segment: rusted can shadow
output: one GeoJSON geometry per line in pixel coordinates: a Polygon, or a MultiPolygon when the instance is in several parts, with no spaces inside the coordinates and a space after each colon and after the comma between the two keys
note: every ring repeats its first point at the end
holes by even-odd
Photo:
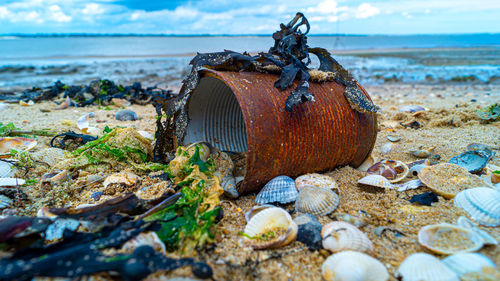
{"type": "Polygon", "coordinates": [[[285,101],[296,84],[282,92],[273,85],[279,76],[252,72],[226,72],[210,70],[202,70],[200,82],[187,104],[190,121],[183,142],[207,141],[222,150],[238,152],[247,151],[246,176],[239,189],[240,194],[256,191],[271,179],[279,175],[287,175],[293,177],[306,173],[328,171],[338,166],[349,165],[356,167],[360,165],[373,149],[377,134],[375,114],[362,113],[352,110],[343,94],[344,86],[335,82],[310,83],[309,91],[315,95],[315,101],[302,104],[294,109],[293,113],[285,111],[285,101]]]}

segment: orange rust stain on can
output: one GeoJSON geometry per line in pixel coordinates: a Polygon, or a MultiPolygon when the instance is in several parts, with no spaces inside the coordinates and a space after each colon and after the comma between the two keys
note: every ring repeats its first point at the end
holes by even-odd
{"type": "MultiPolygon", "coordinates": [[[[294,108],[294,113],[285,111],[285,102],[291,90],[295,88],[296,84],[286,90],[282,91],[274,87],[274,83],[279,77],[275,75],[252,72],[226,72],[210,70],[203,70],[200,75],[213,77],[222,81],[232,90],[240,106],[246,128],[248,146],[247,157],[247,171],[239,192],[242,194],[258,190],[266,183],[273,178],[280,175],[287,175],[293,177],[306,173],[328,171],[338,166],[351,165],[355,167],[359,166],[370,153],[375,143],[377,131],[376,126],[376,114],[360,113],[352,109],[343,95],[344,86],[336,82],[310,83],[309,91],[314,95],[315,101],[302,104],[294,108]]],[[[361,88],[364,93],[368,96],[365,90],[361,88]]]]}

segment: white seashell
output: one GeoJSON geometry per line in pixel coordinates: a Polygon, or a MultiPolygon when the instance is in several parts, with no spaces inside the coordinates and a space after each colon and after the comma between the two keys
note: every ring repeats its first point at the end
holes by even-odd
{"type": "Polygon", "coordinates": [[[250,211],[246,212],[245,215],[246,222],[249,222],[252,217],[261,211],[265,209],[275,207],[274,205],[266,204],[262,205],[259,205],[252,207],[250,211]]]}
{"type": "Polygon", "coordinates": [[[426,248],[436,253],[448,255],[452,254],[472,252],[476,251],[483,247],[484,242],[480,235],[469,229],[449,224],[443,223],[444,224],[429,225],[421,228],[418,234],[418,242],[426,248]]]}
{"type": "Polygon", "coordinates": [[[135,249],[141,246],[146,245],[150,246],[156,251],[165,254],[167,253],[166,248],[164,244],[160,239],[156,233],[152,231],[147,231],[149,232],[143,232],[138,235],[132,239],[128,241],[122,246],[122,250],[124,250],[129,253],[133,252],[135,249]]]}
{"type": "Polygon", "coordinates": [[[287,176],[278,176],[267,183],[262,189],[256,197],[255,202],[258,204],[265,204],[279,202],[277,203],[285,204],[293,202],[297,199],[298,193],[295,183],[293,179],[287,176]]]}
{"type": "Polygon", "coordinates": [[[299,189],[299,192],[302,187],[309,185],[319,187],[321,187],[332,190],[334,189],[338,189],[338,187],[335,181],[332,177],[315,173],[311,173],[313,174],[307,174],[300,176],[295,179],[295,184],[298,191],[299,189]]]}
{"type": "Polygon", "coordinates": [[[8,162],[2,161],[0,161],[0,178],[11,177],[13,177],[15,173],[14,168],[15,170],[15,166],[12,164],[8,162]]]}
{"type": "Polygon", "coordinates": [[[365,186],[382,188],[389,189],[394,189],[394,185],[391,184],[388,179],[380,175],[371,175],[364,177],[358,181],[358,185],[365,186]]]}
{"type": "Polygon", "coordinates": [[[7,158],[11,156],[11,151],[14,150],[18,152],[22,152],[31,150],[32,149],[37,145],[37,141],[33,139],[26,138],[20,137],[4,137],[0,138],[0,158],[7,158]]]}
{"type": "Polygon", "coordinates": [[[482,230],[475,225],[472,221],[463,216],[460,216],[457,220],[457,225],[464,228],[470,229],[477,233],[477,234],[483,238],[485,246],[486,245],[497,245],[498,241],[486,232],[487,231],[482,230]]]}
{"type": "MultiPolygon", "coordinates": [[[[496,268],[495,263],[485,256],[481,254],[477,253],[461,253],[446,257],[442,261],[445,265],[457,274],[460,278],[465,275],[471,273],[476,273],[480,275],[489,272],[495,272],[496,268]]],[[[489,280],[494,280],[493,278],[489,280]]]]}
{"type": "Polygon", "coordinates": [[[409,169],[409,174],[413,176],[418,176],[418,174],[423,168],[428,167],[428,165],[422,164],[418,164],[413,166],[409,169]]]}
{"type": "Polygon", "coordinates": [[[371,153],[357,169],[358,171],[365,172],[374,164],[378,161],[373,157],[373,156],[371,153]]]}
{"type": "Polygon", "coordinates": [[[324,262],[321,269],[323,278],[328,281],[384,281],[389,279],[389,275],[387,270],[381,262],[370,256],[359,252],[351,251],[344,251],[329,256],[324,262]]]}
{"type": "Polygon", "coordinates": [[[484,226],[496,226],[500,225],[500,192],[491,188],[480,187],[478,188],[473,188],[462,191],[456,195],[454,202],[456,206],[465,210],[471,218],[471,219],[484,226]]]}
{"type": "Polygon", "coordinates": [[[396,185],[398,191],[400,191],[400,192],[409,190],[416,189],[420,187],[425,186],[419,179],[414,179],[416,180],[412,180],[405,183],[399,184],[395,184],[395,187],[396,185]]]}
{"type": "Polygon", "coordinates": [[[336,193],[329,189],[321,187],[312,186],[304,186],[300,191],[297,198],[295,206],[296,212],[308,213],[313,215],[318,216],[326,215],[333,212],[337,207],[339,203],[339,197],[336,193]]]}
{"type": "Polygon", "coordinates": [[[77,120],[77,125],[79,129],[82,133],[86,134],[88,133],[87,131],[89,128],[89,119],[95,116],[95,114],[94,112],[90,112],[83,115],[77,120]]]}
{"type": "Polygon", "coordinates": [[[145,138],[150,140],[154,140],[154,136],[150,133],[146,131],[139,130],[138,133],[145,138]]]}
{"type": "Polygon", "coordinates": [[[20,186],[25,184],[25,180],[24,179],[14,178],[0,178],[0,186],[20,186]]]}
{"type": "Polygon", "coordinates": [[[2,209],[10,207],[13,203],[12,199],[9,198],[5,196],[0,194],[0,209],[2,209]]]}
{"type": "Polygon", "coordinates": [[[374,249],[372,243],[368,237],[361,231],[353,225],[346,222],[340,221],[333,221],[323,227],[321,232],[323,248],[327,249],[333,252],[337,252],[347,250],[352,250],[362,252],[370,252],[374,249]]]}
{"type": "Polygon", "coordinates": [[[433,256],[425,253],[415,253],[406,258],[401,264],[398,269],[396,273],[396,277],[403,281],[459,281],[459,279],[455,272],[454,272],[441,262],[440,260],[433,256]]]}
{"type": "Polygon", "coordinates": [[[297,237],[298,228],[297,224],[292,219],[288,212],[280,208],[272,207],[261,211],[254,215],[247,224],[244,230],[245,238],[244,238],[248,244],[255,249],[276,248],[286,245],[293,241],[297,237]]]}

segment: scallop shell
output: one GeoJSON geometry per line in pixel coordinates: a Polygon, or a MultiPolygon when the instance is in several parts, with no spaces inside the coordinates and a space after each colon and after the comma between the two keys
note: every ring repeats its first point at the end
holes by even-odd
{"type": "MultiPolygon", "coordinates": [[[[480,277],[489,272],[496,272],[496,267],[495,263],[485,256],[481,254],[477,253],[461,253],[446,257],[442,261],[445,265],[457,274],[460,278],[465,275],[472,273],[477,273],[480,277]]],[[[486,280],[494,280],[493,278],[489,279],[483,279],[486,280]]]]}
{"type": "Polygon", "coordinates": [[[365,177],[364,177],[358,181],[358,185],[363,186],[375,187],[389,189],[394,189],[394,185],[391,184],[389,180],[384,177],[380,175],[370,175],[365,177]]]}
{"type": "Polygon", "coordinates": [[[297,198],[295,206],[296,212],[308,213],[313,215],[318,216],[326,215],[333,212],[337,207],[339,203],[339,197],[336,193],[329,189],[321,187],[312,186],[304,186],[300,191],[297,198]]]}
{"type": "Polygon", "coordinates": [[[247,224],[244,230],[245,235],[249,237],[243,238],[255,249],[277,248],[289,244],[296,238],[298,230],[298,226],[293,220],[289,213],[280,208],[272,207],[261,211],[254,215],[247,224]],[[261,236],[265,239],[260,239],[261,236]]]}
{"type": "Polygon", "coordinates": [[[500,191],[490,188],[480,187],[465,190],[458,193],[454,200],[455,206],[464,209],[473,220],[484,226],[500,226],[500,191]]]}
{"type": "Polygon", "coordinates": [[[297,190],[299,190],[303,187],[307,185],[326,188],[331,190],[334,189],[338,189],[338,187],[335,181],[332,177],[315,173],[311,173],[313,174],[307,174],[300,176],[295,179],[295,183],[297,190]]]}
{"type": "Polygon", "coordinates": [[[391,183],[395,183],[400,181],[407,177],[409,170],[408,166],[404,163],[400,161],[388,160],[385,159],[378,162],[372,166],[367,170],[367,175],[381,175],[387,178],[391,183]]]}
{"type": "Polygon", "coordinates": [[[475,187],[484,186],[485,184],[479,177],[470,174],[467,169],[457,165],[446,163],[444,163],[423,168],[418,175],[419,179],[430,189],[434,192],[448,199],[454,198],[456,194],[465,189],[475,187]]]}
{"type": "Polygon", "coordinates": [[[37,141],[33,139],[18,137],[2,137],[4,138],[0,138],[0,158],[5,158],[10,157],[11,153],[11,149],[19,152],[28,151],[32,149],[37,145],[37,141]]]}
{"type": "Polygon", "coordinates": [[[298,193],[297,189],[295,185],[295,181],[291,178],[287,176],[278,176],[267,183],[262,189],[256,197],[255,202],[258,204],[265,204],[279,202],[277,203],[285,204],[293,202],[297,199],[298,193]]]}
{"type": "Polygon", "coordinates": [[[429,225],[421,228],[418,234],[418,240],[421,245],[435,253],[448,255],[452,254],[472,252],[476,251],[483,247],[484,242],[480,235],[469,229],[449,224],[442,223],[444,224],[429,225]]]}
{"type": "Polygon", "coordinates": [[[424,253],[415,253],[406,258],[399,267],[396,273],[396,277],[403,281],[459,281],[457,274],[450,269],[438,259],[431,255],[424,253]]]}
{"type": "Polygon", "coordinates": [[[0,194],[0,209],[2,209],[10,207],[13,203],[12,199],[10,199],[10,198],[0,194]]]}
{"type": "Polygon", "coordinates": [[[471,173],[477,173],[481,172],[488,162],[490,155],[483,151],[479,150],[471,150],[463,153],[450,159],[449,163],[455,164],[463,167],[467,169],[471,173]]]}
{"type": "Polygon", "coordinates": [[[381,262],[370,256],[359,252],[351,251],[344,251],[329,256],[324,262],[321,269],[323,278],[328,281],[384,281],[389,279],[389,275],[387,270],[381,262]]]}
{"type": "Polygon", "coordinates": [[[498,245],[498,241],[497,241],[490,235],[485,231],[477,227],[477,225],[475,224],[470,220],[464,216],[460,216],[457,220],[457,225],[461,227],[469,229],[475,232],[480,236],[481,236],[483,240],[485,245],[498,245]]]}
{"type": "Polygon", "coordinates": [[[348,250],[352,250],[362,252],[371,252],[373,249],[373,245],[369,238],[360,230],[353,225],[346,222],[340,221],[335,221],[326,225],[322,228],[321,235],[323,239],[322,243],[324,248],[329,250],[333,252],[336,252],[348,250]]]}

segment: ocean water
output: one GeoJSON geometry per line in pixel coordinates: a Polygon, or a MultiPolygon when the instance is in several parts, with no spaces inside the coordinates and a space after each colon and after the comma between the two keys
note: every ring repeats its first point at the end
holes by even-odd
{"type": "MultiPolygon", "coordinates": [[[[191,37],[42,37],[25,37],[5,36],[0,38],[0,88],[42,86],[48,85],[58,80],[68,83],[84,83],[93,79],[107,78],[123,82],[141,81],[147,84],[179,84],[190,68],[188,63],[196,52],[214,52],[226,49],[241,52],[245,51],[254,52],[266,51],[274,44],[271,36],[191,37]]],[[[332,51],[335,57],[363,83],[376,84],[392,81],[423,83],[438,83],[460,77],[474,75],[481,82],[494,81],[500,74],[500,34],[469,34],[467,35],[353,36],[310,36],[308,42],[310,47],[322,47],[332,51]]],[[[318,62],[313,61],[313,68],[318,62]]]]}

